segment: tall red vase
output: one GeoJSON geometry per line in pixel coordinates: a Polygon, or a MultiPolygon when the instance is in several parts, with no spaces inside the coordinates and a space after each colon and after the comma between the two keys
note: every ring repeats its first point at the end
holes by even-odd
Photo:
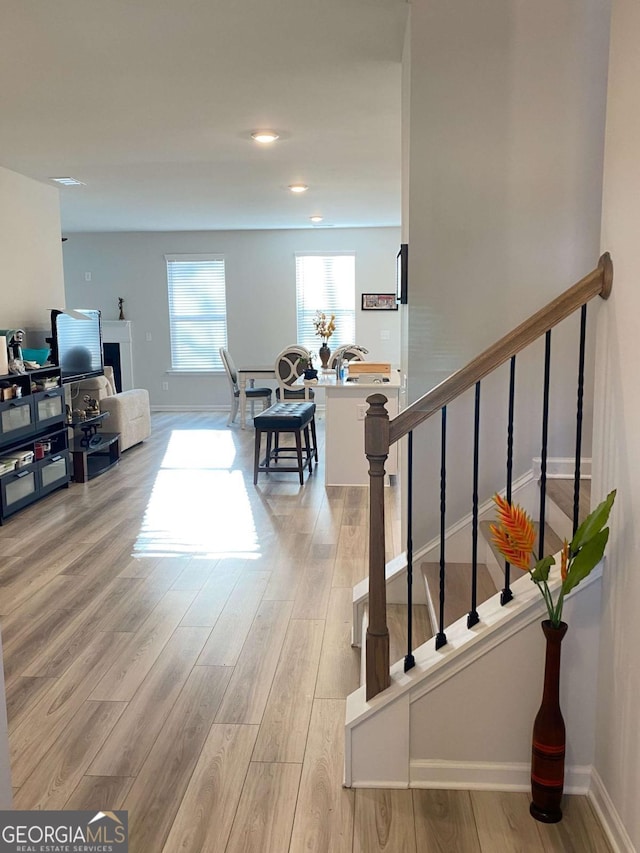
{"type": "Polygon", "coordinates": [[[562,621],[556,629],[549,620],[544,620],[541,625],[546,638],[546,652],[543,696],[541,705],[534,722],[532,744],[531,784],[532,798],[530,813],[537,820],[547,823],[556,823],[562,819],[561,801],[563,793],[565,754],[565,726],[559,703],[559,689],[561,644],[567,630],[568,625],[562,621]]]}

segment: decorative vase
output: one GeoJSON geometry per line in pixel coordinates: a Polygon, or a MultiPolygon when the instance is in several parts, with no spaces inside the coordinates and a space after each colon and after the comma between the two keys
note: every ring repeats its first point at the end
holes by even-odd
{"type": "Polygon", "coordinates": [[[328,369],[328,365],[331,353],[331,351],[326,342],[324,340],[319,350],[319,354],[321,361],[323,371],[324,370],[328,369]]]}
{"type": "Polygon", "coordinates": [[[559,687],[561,644],[567,630],[568,625],[562,621],[556,629],[549,620],[544,620],[541,625],[546,638],[546,651],[543,694],[542,702],[534,722],[532,744],[531,782],[532,798],[530,813],[537,820],[547,823],[559,822],[562,818],[562,811],[560,805],[563,792],[565,753],[565,726],[559,703],[559,687]]]}

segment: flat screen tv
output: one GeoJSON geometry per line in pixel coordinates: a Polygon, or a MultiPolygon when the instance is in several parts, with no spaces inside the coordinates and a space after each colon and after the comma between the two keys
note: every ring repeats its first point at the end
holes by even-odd
{"type": "Polygon", "coordinates": [[[62,383],[68,383],[103,374],[103,355],[101,321],[101,312],[96,309],[76,309],[68,313],[54,309],[51,313],[52,339],[52,361],[60,366],[62,383]]]}

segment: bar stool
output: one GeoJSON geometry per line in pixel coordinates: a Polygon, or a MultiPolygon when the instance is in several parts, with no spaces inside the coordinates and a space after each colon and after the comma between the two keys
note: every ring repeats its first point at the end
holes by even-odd
{"type": "Polygon", "coordinates": [[[304,481],[304,469],[307,465],[311,474],[313,460],[318,461],[315,419],[315,403],[307,402],[290,402],[275,404],[254,417],[255,435],[254,468],[254,485],[257,484],[258,473],[274,470],[285,472],[298,472],[301,486],[304,481]],[[295,453],[292,453],[292,448],[282,448],[279,443],[280,435],[288,432],[295,436],[295,453]],[[280,459],[296,459],[297,466],[279,466],[275,470],[270,464],[272,460],[277,464],[280,459]],[[263,433],[266,433],[266,455],[261,465],[261,442],[263,433]],[[303,454],[302,439],[303,432],[305,441],[303,454]]]}

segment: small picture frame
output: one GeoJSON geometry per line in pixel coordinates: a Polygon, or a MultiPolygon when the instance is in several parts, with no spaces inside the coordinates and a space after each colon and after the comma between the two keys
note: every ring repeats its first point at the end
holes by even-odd
{"type": "Polygon", "coordinates": [[[399,310],[395,293],[362,293],[361,310],[389,310],[394,311],[399,310]]]}

